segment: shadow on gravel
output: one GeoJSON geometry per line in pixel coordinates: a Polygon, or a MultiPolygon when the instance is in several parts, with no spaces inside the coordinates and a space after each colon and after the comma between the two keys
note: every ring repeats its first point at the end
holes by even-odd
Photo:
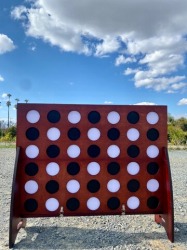
{"type": "MultiPolygon", "coordinates": [[[[139,233],[124,233],[110,230],[94,229],[86,229],[74,227],[46,227],[44,228],[38,227],[25,228],[25,239],[24,237],[15,245],[13,249],[41,249],[45,250],[50,249],[85,249],[96,248],[94,249],[102,248],[113,247],[121,245],[127,245],[131,244],[135,245],[140,243],[145,240],[167,240],[166,232],[160,233],[161,232],[139,233]]],[[[179,235],[178,235],[176,241],[183,243],[187,241],[187,239],[180,239],[179,235]]],[[[178,222],[178,228],[183,227],[178,222]]],[[[178,234],[180,234],[180,230],[179,228],[178,234]]]]}

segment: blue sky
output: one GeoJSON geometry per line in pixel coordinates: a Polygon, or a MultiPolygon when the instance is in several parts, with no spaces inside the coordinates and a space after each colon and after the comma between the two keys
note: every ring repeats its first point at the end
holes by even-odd
{"type": "Polygon", "coordinates": [[[85,0],[73,1],[61,0],[42,0],[28,1],[13,0],[0,1],[0,120],[7,120],[7,94],[11,94],[10,119],[15,122],[16,114],[14,107],[17,97],[22,103],[26,98],[31,103],[67,103],[110,104],[144,104],[167,105],[169,113],[176,117],[187,117],[187,62],[186,58],[187,50],[187,0],[181,0],[133,0],[115,0],[85,0]]]}

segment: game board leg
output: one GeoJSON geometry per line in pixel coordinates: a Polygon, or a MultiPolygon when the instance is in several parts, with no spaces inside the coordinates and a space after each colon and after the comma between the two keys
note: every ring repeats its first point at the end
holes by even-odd
{"type": "Polygon", "coordinates": [[[12,248],[14,244],[18,233],[20,229],[20,228],[24,228],[26,225],[26,220],[25,218],[21,218],[19,214],[19,197],[18,193],[19,185],[17,180],[18,176],[18,161],[20,152],[20,148],[18,147],[16,150],[16,155],[14,171],[13,177],[12,188],[11,202],[10,211],[9,233],[9,248],[12,248]]]}
{"type": "Polygon", "coordinates": [[[170,168],[169,159],[168,155],[167,148],[163,148],[163,166],[165,171],[165,175],[166,185],[164,197],[165,202],[164,205],[164,213],[155,215],[155,219],[156,223],[160,224],[165,228],[168,238],[171,242],[174,242],[174,214],[173,201],[172,188],[172,184],[170,168]]]}

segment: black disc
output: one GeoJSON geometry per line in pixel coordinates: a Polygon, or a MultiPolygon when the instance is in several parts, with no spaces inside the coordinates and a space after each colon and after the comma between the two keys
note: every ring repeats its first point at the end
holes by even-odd
{"type": "Polygon", "coordinates": [[[69,128],[68,134],[68,138],[71,140],[76,140],[80,138],[80,134],[81,134],[79,129],[77,128],[71,128],[70,130],[69,128]]]}
{"type": "Polygon", "coordinates": [[[140,184],[138,180],[134,179],[131,180],[127,183],[127,187],[130,192],[134,192],[138,191],[139,187],[140,189],[140,184]]]}
{"type": "Polygon", "coordinates": [[[138,156],[140,152],[139,147],[135,145],[132,145],[127,148],[127,152],[128,156],[132,157],[133,158],[137,157],[138,156]]]}
{"type": "Polygon", "coordinates": [[[80,205],[80,203],[78,199],[74,198],[69,198],[71,199],[68,199],[66,203],[66,207],[71,211],[74,211],[78,209],[80,205]]]}
{"type": "Polygon", "coordinates": [[[51,180],[47,182],[46,187],[47,192],[51,194],[58,192],[59,188],[59,183],[58,182],[54,180],[51,180]]]}
{"type": "Polygon", "coordinates": [[[35,163],[32,162],[28,163],[25,167],[25,173],[30,176],[33,176],[37,174],[38,172],[38,165],[35,163]]]}
{"type": "Polygon", "coordinates": [[[100,148],[96,145],[93,145],[89,146],[89,147],[87,151],[89,156],[93,158],[97,157],[98,155],[99,157],[100,152],[100,148]]]}
{"type": "Polygon", "coordinates": [[[99,122],[101,117],[99,112],[95,111],[91,111],[88,115],[88,119],[90,123],[95,124],[99,122]]]}
{"type": "Polygon", "coordinates": [[[67,170],[68,174],[73,175],[75,175],[79,173],[80,169],[80,167],[78,163],[74,162],[70,162],[67,167],[67,170]]]}
{"type": "Polygon", "coordinates": [[[120,204],[120,200],[116,197],[112,197],[107,201],[107,205],[109,209],[114,210],[119,208],[120,204]]]}
{"type": "Polygon", "coordinates": [[[35,212],[33,211],[37,210],[38,206],[38,204],[36,200],[34,199],[27,199],[24,204],[24,207],[26,211],[31,212],[35,212]]]}
{"type": "Polygon", "coordinates": [[[108,164],[107,169],[108,173],[112,175],[115,175],[119,173],[120,169],[120,165],[116,162],[112,162],[108,164]]]}
{"type": "Polygon", "coordinates": [[[52,123],[56,123],[59,122],[59,121],[61,117],[59,112],[55,110],[51,110],[48,114],[47,117],[48,121],[52,123]]]}
{"type": "Polygon", "coordinates": [[[158,207],[159,203],[159,199],[157,197],[153,196],[149,198],[148,198],[147,202],[147,206],[151,209],[156,209],[158,207]]]}
{"type": "Polygon", "coordinates": [[[158,174],[157,173],[159,169],[159,167],[158,163],[154,162],[150,162],[147,166],[147,172],[152,175],[158,174]]]}
{"type": "Polygon", "coordinates": [[[127,119],[129,123],[134,124],[138,123],[139,119],[139,115],[136,111],[132,111],[128,113],[127,118],[127,119]]]}
{"type": "Polygon", "coordinates": [[[117,140],[120,136],[120,131],[116,128],[112,128],[109,130],[108,131],[107,135],[110,140],[117,140]]]}
{"type": "Polygon", "coordinates": [[[37,128],[33,127],[29,128],[28,128],[26,132],[26,135],[27,139],[32,141],[36,140],[39,136],[39,130],[37,128]]]}
{"type": "Polygon", "coordinates": [[[156,141],[159,137],[159,131],[157,129],[153,128],[152,128],[148,130],[147,133],[147,138],[152,141],[156,141]]]}
{"type": "Polygon", "coordinates": [[[51,145],[47,148],[46,152],[48,156],[48,157],[53,158],[57,157],[59,155],[60,151],[59,147],[55,145],[51,145]]]}
{"type": "Polygon", "coordinates": [[[100,187],[100,185],[99,181],[95,180],[92,180],[88,182],[87,187],[88,191],[92,193],[97,193],[95,192],[99,191],[100,187]]]}

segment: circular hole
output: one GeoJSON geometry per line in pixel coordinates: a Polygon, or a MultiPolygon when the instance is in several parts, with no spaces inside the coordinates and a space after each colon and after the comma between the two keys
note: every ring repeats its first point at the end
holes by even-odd
{"type": "Polygon", "coordinates": [[[107,205],[109,209],[114,210],[118,209],[120,205],[120,200],[116,197],[112,197],[107,201],[107,205]]]}
{"type": "Polygon", "coordinates": [[[100,165],[96,162],[90,162],[87,167],[87,170],[90,175],[97,175],[100,171],[100,165]]]}
{"type": "Polygon", "coordinates": [[[155,112],[150,112],[148,113],[146,118],[148,123],[151,124],[156,124],[159,120],[159,115],[155,112]]]}
{"type": "Polygon", "coordinates": [[[68,210],[73,211],[77,210],[79,208],[80,204],[79,200],[75,198],[72,198],[68,199],[66,203],[66,208],[67,206],[68,210]]]}
{"type": "Polygon", "coordinates": [[[27,113],[26,118],[29,123],[37,123],[39,121],[40,117],[40,115],[38,111],[34,110],[31,110],[27,113]]]}
{"type": "Polygon", "coordinates": [[[67,169],[68,174],[73,175],[77,175],[79,173],[80,169],[80,168],[79,164],[75,162],[72,162],[68,164],[67,169]]]}
{"type": "Polygon", "coordinates": [[[113,124],[117,124],[120,120],[120,116],[118,112],[114,111],[112,111],[108,114],[107,118],[109,123],[113,124]]]}
{"type": "Polygon", "coordinates": [[[119,156],[120,154],[120,150],[118,146],[116,145],[112,145],[108,147],[107,152],[108,156],[112,158],[115,158],[119,156]]]}
{"type": "Polygon", "coordinates": [[[136,111],[132,111],[128,113],[127,118],[127,119],[129,123],[134,124],[138,123],[139,119],[139,115],[136,111]]]}
{"type": "Polygon", "coordinates": [[[93,145],[89,146],[89,147],[87,151],[89,156],[93,158],[97,157],[98,155],[99,157],[100,152],[100,148],[96,145],[93,145]]]}
{"type": "Polygon", "coordinates": [[[60,130],[58,128],[52,127],[54,128],[50,128],[47,132],[47,136],[49,140],[54,141],[58,140],[60,136],[60,130]]]}
{"type": "Polygon", "coordinates": [[[68,115],[68,119],[70,123],[75,124],[76,124],[81,120],[81,116],[79,112],[77,111],[71,111],[68,115]]]}
{"type": "Polygon", "coordinates": [[[139,147],[135,145],[132,145],[128,147],[127,152],[128,156],[129,156],[133,158],[137,157],[138,156],[140,152],[139,147]]]}
{"type": "Polygon", "coordinates": [[[80,138],[80,134],[81,134],[79,129],[77,128],[71,128],[70,130],[69,128],[68,134],[68,138],[71,140],[76,140],[80,138]]]}
{"type": "Polygon", "coordinates": [[[80,154],[80,148],[76,145],[72,145],[68,147],[67,152],[68,156],[71,158],[77,158],[80,154]]]}
{"type": "Polygon", "coordinates": [[[147,183],[147,189],[151,192],[156,192],[159,188],[159,182],[155,179],[150,179],[147,183]]]}
{"type": "Polygon", "coordinates": [[[108,173],[112,175],[115,175],[119,173],[120,169],[120,165],[116,162],[112,162],[108,164],[107,169],[108,173]]]}
{"type": "Polygon", "coordinates": [[[156,141],[159,137],[159,133],[157,129],[151,128],[153,129],[149,129],[147,132],[147,138],[152,141],[156,141]]]}
{"type": "Polygon", "coordinates": [[[157,146],[153,145],[149,146],[147,149],[147,153],[148,157],[152,158],[156,158],[159,154],[159,150],[157,146]]]}
{"type": "Polygon", "coordinates": [[[99,199],[95,197],[92,197],[87,200],[87,205],[88,209],[92,210],[92,211],[96,210],[100,207],[100,203],[99,199]]]}
{"type": "Polygon", "coordinates": [[[95,141],[99,139],[100,138],[100,134],[101,134],[99,130],[100,129],[94,128],[90,128],[92,129],[89,129],[87,134],[89,139],[93,141],[95,141]]]}
{"type": "Polygon", "coordinates": [[[46,201],[45,206],[47,210],[52,212],[58,209],[59,205],[59,201],[57,199],[53,198],[50,198],[46,201]]]}
{"type": "Polygon", "coordinates": [[[95,124],[99,122],[101,118],[100,113],[96,111],[91,111],[88,115],[88,119],[90,123],[95,124]]]}
{"type": "Polygon", "coordinates": [[[37,174],[38,172],[38,165],[36,163],[30,162],[32,163],[28,163],[25,167],[25,173],[30,176],[33,176],[37,174]]]}
{"type": "Polygon", "coordinates": [[[128,130],[127,133],[127,137],[130,141],[134,141],[138,140],[138,139],[140,135],[139,131],[137,129],[133,128],[132,128],[128,130]]]}
{"type": "Polygon", "coordinates": [[[127,170],[130,175],[135,175],[139,173],[140,169],[140,167],[138,163],[134,162],[130,162],[127,166],[127,170]]]}
{"type": "Polygon", "coordinates": [[[38,206],[38,204],[36,200],[34,199],[27,199],[24,204],[24,207],[27,212],[33,212],[37,210],[38,206]]]}
{"type": "Polygon", "coordinates": [[[130,180],[127,184],[127,187],[130,192],[134,192],[138,191],[139,187],[140,189],[140,185],[139,181],[138,181],[134,179],[130,180]]]}
{"type": "Polygon", "coordinates": [[[92,180],[88,182],[87,187],[88,191],[92,193],[97,193],[95,192],[99,191],[100,187],[100,183],[96,180],[92,180]]]}
{"type": "Polygon", "coordinates": [[[60,153],[60,150],[58,146],[54,145],[50,145],[47,149],[46,152],[48,156],[48,157],[53,158],[57,157],[60,153]]]}
{"type": "Polygon", "coordinates": [[[158,207],[159,203],[159,199],[157,197],[151,196],[153,197],[149,197],[147,201],[147,206],[151,209],[156,209],[158,207]]]}
{"type": "Polygon", "coordinates": [[[32,159],[37,157],[39,154],[39,150],[37,146],[33,145],[29,145],[26,149],[26,151],[25,152],[28,158],[32,158],[32,159]]]}
{"type": "Polygon", "coordinates": [[[158,174],[157,173],[159,169],[159,165],[155,162],[150,162],[147,166],[147,172],[152,175],[158,174]]]}
{"type": "Polygon", "coordinates": [[[59,173],[60,169],[59,165],[58,164],[54,162],[49,162],[51,163],[47,164],[46,169],[46,173],[47,171],[48,175],[53,176],[57,175],[59,173]]]}
{"type": "Polygon", "coordinates": [[[67,190],[71,193],[77,193],[79,191],[80,187],[80,183],[76,180],[72,180],[68,181],[68,182],[66,186],[67,190]]]}
{"type": "Polygon", "coordinates": [[[115,141],[113,140],[117,140],[120,136],[120,131],[119,130],[115,128],[111,128],[108,132],[107,135],[109,139],[115,141]]]}
{"type": "Polygon", "coordinates": [[[37,182],[33,180],[30,180],[25,183],[25,187],[24,187],[26,192],[29,194],[33,194],[37,192],[38,190],[38,186],[37,182]]]}
{"type": "Polygon", "coordinates": [[[50,110],[52,111],[48,112],[47,117],[48,121],[52,123],[56,123],[59,122],[59,121],[61,117],[59,112],[55,110],[50,110]]]}
{"type": "Polygon", "coordinates": [[[36,140],[39,136],[39,130],[36,128],[32,127],[28,129],[27,128],[26,135],[27,139],[31,140],[32,141],[36,140]]]}
{"type": "Polygon", "coordinates": [[[140,203],[140,201],[137,197],[133,196],[131,197],[127,200],[127,206],[131,209],[137,209],[139,207],[140,203]]]}
{"type": "Polygon", "coordinates": [[[111,180],[107,183],[107,189],[111,192],[113,193],[119,191],[120,187],[120,184],[118,180],[113,179],[111,180]]]}
{"type": "Polygon", "coordinates": [[[59,183],[58,182],[54,180],[51,180],[47,182],[46,187],[45,187],[48,193],[53,194],[57,192],[58,192],[59,188],[59,183]]]}

